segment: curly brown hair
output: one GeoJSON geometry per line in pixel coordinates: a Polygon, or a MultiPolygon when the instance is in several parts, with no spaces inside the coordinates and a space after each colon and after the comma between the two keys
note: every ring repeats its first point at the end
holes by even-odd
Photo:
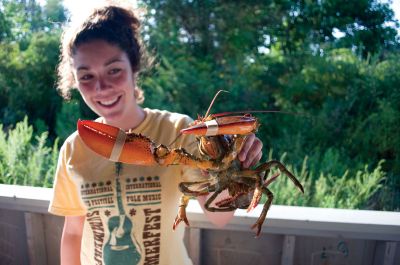
{"type": "MultiPolygon", "coordinates": [[[[146,67],[150,65],[150,61],[140,35],[140,22],[133,8],[113,4],[94,9],[91,13],[83,22],[73,25],[71,24],[63,33],[61,39],[61,49],[60,62],[57,69],[58,77],[58,88],[62,96],[68,100],[70,97],[70,91],[74,88],[76,83],[73,75],[72,66],[72,57],[76,52],[79,45],[95,40],[103,40],[118,47],[127,54],[134,74],[136,75],[146,67]]],[[[136,101],[141,104],[144,99],[144,93],[139,87],[135,87],[135,93],[136,101]]]]}

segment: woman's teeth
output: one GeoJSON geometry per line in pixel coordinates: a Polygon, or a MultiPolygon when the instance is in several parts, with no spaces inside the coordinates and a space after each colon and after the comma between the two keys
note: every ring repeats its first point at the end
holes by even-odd
{"type": "Polygon", "coordinates": [[[104,106],[110,106],[117,102],[119,98],[119,97],[116,98],[111,100],[107,100],[99,101],[100,104],[104,106]]]}

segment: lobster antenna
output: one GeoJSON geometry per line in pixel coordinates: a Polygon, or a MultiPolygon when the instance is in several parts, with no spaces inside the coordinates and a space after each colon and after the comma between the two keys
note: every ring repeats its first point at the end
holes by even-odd
{"type": "Polygon", "coordinates": [[[213,116],[218,117],[228,116],[234,114],[238,114],[255,113],[274,113],[285,114],[301,116],[308,116],[307,114],[303,113],[298,113],[285,111],[275,110],[255,110],[251,111],[238,111],[226,112],[215,114],[213,114],[213,116]]]}
{"type": "MultiPolygon", "coordinates": [[[[211,103],[210,104],[210,105],[205,116],[206,117],[207,117],[210,111],[210,110],[219,94],[222,92],[230,93],[228,92],[230,91],[223,90],[219,90],[214,97],[211,103]]],[[[168,146],[169,147],[177,141],[182,134],[181,132],[168,146]]]]}
{"type": "Polygon", "coordinates": [[[212,106],[213,106],[214,103],[216,99],[221,92],[224,92],[229,93],[229,91],[223,90],[219,90],[216,94],[211,102],[209,107],[204,117],[208,117],[210,111],[212,106]]]}

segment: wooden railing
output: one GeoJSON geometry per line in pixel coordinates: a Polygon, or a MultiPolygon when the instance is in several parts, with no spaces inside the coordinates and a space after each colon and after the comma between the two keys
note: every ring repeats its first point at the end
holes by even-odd
{"type": "MultiPolygon", "coordinates": [[[[308,265],[324,264],[373,265],[391,265],[400,264],[400,212],[392,212],[284,206],[273,205],[264,224],[261,237],[254,240],[254,231],[249,230],[261,212],[261,205],[248,214],[243,210],[237,210],[232,221],[222,229],[217,229],[208,222],[196,200],[191,200],[188,209],[188,216],[191,226],[186,232],[185,239],[188,251],[194,264],[255,264],[308,265]]],[[[0,185],[0,264],[38,264],[42,265],[59,263],[59,244],[64,218],[48,215],[47,210],[52,189],[6,185],[0,185]]]]}

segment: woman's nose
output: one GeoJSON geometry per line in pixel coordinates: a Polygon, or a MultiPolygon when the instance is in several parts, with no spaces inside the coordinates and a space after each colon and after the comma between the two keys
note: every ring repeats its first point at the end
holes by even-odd
{"type": "Polygon", "coordinates": [[[108,83],[104,78],[100,77],[101,78],[98,78],[96,85],[96,91],[99,91],[107,89],[110,87],[108,83]]]}

